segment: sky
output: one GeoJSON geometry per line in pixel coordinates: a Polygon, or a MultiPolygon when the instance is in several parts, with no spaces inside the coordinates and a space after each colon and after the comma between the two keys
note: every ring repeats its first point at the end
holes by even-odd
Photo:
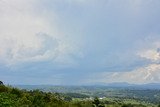
{"type": "Polygon", "coordinates": [[[0,0],[0,80],[7,84],[21,84],[38,85],[42,84],[63,85],[78,85],[95,84],[119,82],[125,82],[133,84],[160,83],[160,5],[160,0],[0,0]]]}

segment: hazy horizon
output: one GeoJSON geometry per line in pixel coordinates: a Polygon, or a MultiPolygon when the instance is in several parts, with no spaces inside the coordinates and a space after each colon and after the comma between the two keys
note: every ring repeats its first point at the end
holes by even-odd
{"type": "Polygon", "coordinates": [[[65,85],[77,85],[103,83],[109,83],[124,82],[132,84],[160,83],[160,5],[160,0],[0,0],[0,80],[7,84],[42,84],[65,85]]]}

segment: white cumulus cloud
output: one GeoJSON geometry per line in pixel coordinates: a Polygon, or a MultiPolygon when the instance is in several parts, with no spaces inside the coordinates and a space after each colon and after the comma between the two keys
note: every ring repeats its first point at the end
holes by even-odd
{"type": "MultiPolygon", "coordinates": [[[[40,13],[35,12],[36,6],[36,5],[40,1],[36,0],[0,0],[0,45],[0,56],[1,62],[2,62],[8,65],[13,65],[21,62],[32,61],[54,60],[61,62],[63,62],[62,60],[66,61],[67,58],[69,63],[70,58],[68,58],[68,54],[72,53],[73,55],[76,49],[78,49],[77,46],[73,47],[69,40],[65,39],[63,33],[64,32],[59,32],[56,30],[56,25],[53,24],[54,18],[53,16],[57,16],[52,14],[52,24],[50,24],[50,20],[46,17],[40,13]],[[61,59],[60,61],[57,59],[61,59]]],[[[45,13],[48,15],[50,14],[45,13]]]]}
{"type": "Polygon", "coordinates": [[[157,36],[152,37],[150,36],[151,37],[146,37],[146,39],[145,39],[138,44],[139,46],[137,53],[135,53],[138,57],[149,61],[150,63],[147,65],[142,66],[138,68],[136,68],[130,71],[126,71],[112,72],[108,72],[96,73],[91,76],[92,79],[91,80],[90,79],[87,81],[92,82],[101,82],[105,83],[118,82],[126,82],[136,84],[154,83],[159,83],[160,81],[160,47],[159,37],[157,36]],[[97,78],[95,79],[92,78],[97,78]],[[158,38],[155,38],[156,37],[158,38]]]}

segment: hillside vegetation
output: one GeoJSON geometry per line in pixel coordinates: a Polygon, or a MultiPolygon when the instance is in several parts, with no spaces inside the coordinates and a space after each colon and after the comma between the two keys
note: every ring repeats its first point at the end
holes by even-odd
{"type": "MultiPolygon", "coordinates": [[[[107,98],[103,99],[100,100],[97,96],[93,99],[90,98],[86,95],[74,93],[66,93],[68,94],[57,93],[45,92],[37,90],[22,90],[1,84],[0,87],[0,107],[147,107],[151,106],[149,104],[148,106],[144,104],[136,103],[136,101],[132,100],[127,100],[124,102],[114,99],[115,100],[107,98]]],[[[156,107],[158,105],[151,105],[156,107]]]]}

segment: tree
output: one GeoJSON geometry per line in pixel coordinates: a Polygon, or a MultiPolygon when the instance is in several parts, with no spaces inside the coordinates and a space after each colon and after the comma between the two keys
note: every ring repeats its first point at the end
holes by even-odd
{"type": "Polygon", "coordinates": [[[103,104],[99,101],[98,97],[95,97],[93,103],[93,107],[105,107],[104,104],[103,104]]]}
{"type": "Polygon", "coordinates": [[[0,81],[0,85],[4,85],[2,81],[0,81]]]}
{"type": "Polygon", "coordinates": [[[99,97],[95,97],[93,103],[96,107],[99,107],[97,106],[101,103],[100,102],[98,98],[99,97]]]}

